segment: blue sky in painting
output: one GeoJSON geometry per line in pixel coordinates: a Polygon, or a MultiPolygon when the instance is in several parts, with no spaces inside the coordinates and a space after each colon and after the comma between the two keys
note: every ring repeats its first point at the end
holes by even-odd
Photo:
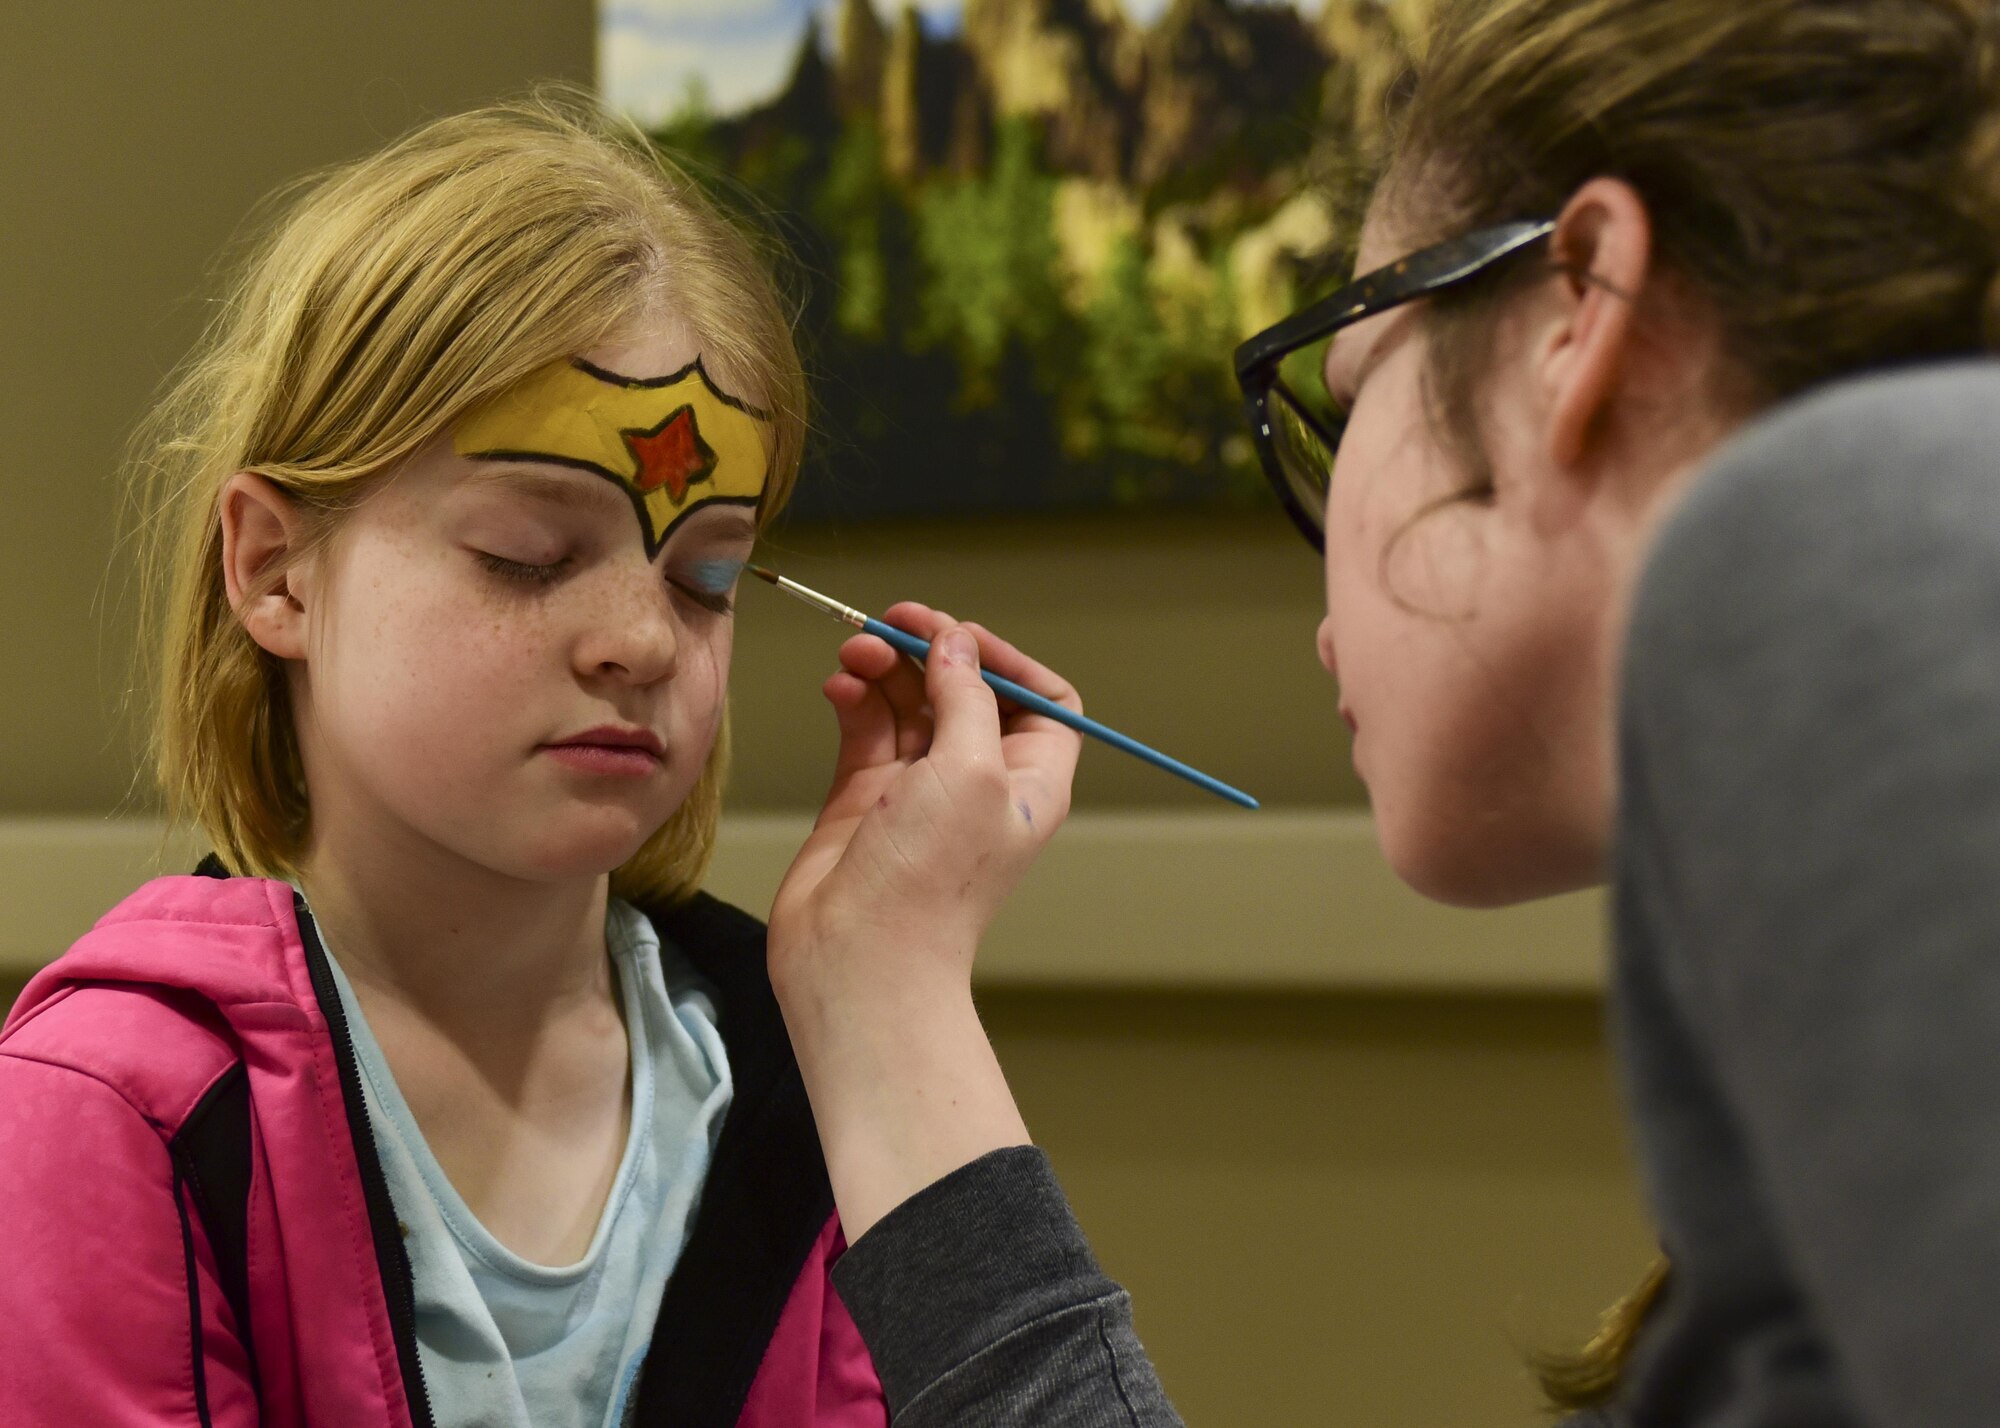
{"type": "MultiPolygon", "coordinates": [[[[729,115],[769,98],[782,84],[808,15],[819,12],[830,28],[840,0],[598,0],[598,76],[607,103],[650,123],[679,108],[698,76],[712,112],[729,115]]],[[[917,0],[927,26],[940,33],[956,31],[961,0],[917,0]]],[[[1144,22],[1165,9],[1167,0],[1123,0],[1127,13],[1144,22]]],[[[894,10],[877,0],[877,9],[887,18],[894,10]]],[[[1316,0],[1300,8],[1317,9],[1316,0]]]]}

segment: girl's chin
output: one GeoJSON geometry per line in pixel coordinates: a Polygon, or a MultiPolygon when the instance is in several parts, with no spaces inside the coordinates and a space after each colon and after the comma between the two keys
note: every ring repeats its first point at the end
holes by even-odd
{"type": "Polygon", "coordinates": [[[560,882],[599,877],[616,870],[630,860],[644,845],[656,828],[628,822],[620,827],[573,830],[569,836],[544,837],[534,847],[519,850],[517,855],[506,860],[521,868],[520,875],[535,880],[560,882]]]}

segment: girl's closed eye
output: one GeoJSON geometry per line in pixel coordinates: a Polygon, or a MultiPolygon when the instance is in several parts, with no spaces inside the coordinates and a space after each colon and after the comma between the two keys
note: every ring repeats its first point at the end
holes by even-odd
{"type": "Polygon", "coordinates": [[[571,562],[567,554],[547,562],[521,561],[483,550],[474,550],[474,555],[481,565],[504,580],[523,585],[551,585],[565,573],[571,562]]]}
{"type": "Polygon", "coordinates": [[[529,587],[551,585],[576,568],[579,555],[588,555],[587,546],[580,545],[576,534],[553,520],[505,505],[497,510],[479,508],[457,533],[458,543],[481,567],[504,584],[529,587]]]}
{"type": "Polygon", "coordinates": [[[740,558],[713,557],[690,561],[669,578],[676,588],[695,603],[716,614],[728,614],[733,607],[733,591],[747,561],[740,558]]]}

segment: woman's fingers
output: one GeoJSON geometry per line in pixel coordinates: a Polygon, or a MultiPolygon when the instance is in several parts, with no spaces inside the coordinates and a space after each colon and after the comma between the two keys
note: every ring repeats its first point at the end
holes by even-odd
{"type": "Polygon", "coordinates": [[[995,788],[1004,787],[1006,767],[1000,748],[1001,728],[995,693],[981,680],[978,643],[972,633],[960,626],[943,631],[933,643],[924,673],[936,724],[931,753],[948,785],[970,778],[989,778],[995,788]]]}
{"type": "Polygon", "coordinates": [[[835,776],[895,761],[896,757],[895,715],[878,687],[844,670],[828,678],[822,691],[835,709],[840,739],[835,776]]]}
{"type": "Polygon", "coordinates": [[[844,671],[869,682],[892,715],[895,734],[895,757],[907,760],[920,757],[931,736],[931,719],[920,669],[876,636],[863,634],[852,637],[841,647],[840,658],[844,671]]]}
{"type": "Polygon", "coordinates": [[[1007,641],[974,622],[967,622],[963,627],[974,635],[979,644],[980,661],[983,668],[1024,687],[1078,713],[1082,712],[1081,697],[1071,684],[1046,666],[1031,658],[1007,641]]]}
{"type": "MultiPolygon", "coordinates": [[[[1016,786],[1015,810],[1044,836],[1066,816],[1070,786],[1080,750],[1080,736],[1065,725],[997,699],[978,674],[982,667],[1080,713],[1082,700],[1069,682],[1007,641],[976,624],[958,625],[949,614],[915,602],[900,602],[884,612],[884,620],[934,644],[929,667],[917,665],[874,636],[854,636],[841,649],[841,661],[846,674],[861,686],[888,712],[893,729],[893,754],[886,751],[878,726],[867,723],[868,735],[850,738],[843,722],[843,757],[851,746],[856,764],[892,759],[905,765],[929,754],[948,783],[971,795],[976,786],[964,780],[990,779],[996,786],[1010,778],[1016,786]],[[942,646],[954,629],[973,640],[973,647],[955,661],[942,646]]],[[[862,721],[864,705],[857,704],[853,719],[862,721]]],[[[829,696],[843,709],[830,681],[829,696]]]]}
{"type": "MultiPolygon", "coordinates": [[[[1057,721],[1001,700],[1001,755],[1013,789],[1014,809],[1039,838],[1051,836],[1067,815],[1075,770],[1081,752],[1082,734],[1057,721]]],[[[980,626],[968,624],[965,628],[977,638],[983,666],[1073,711],[1081,713],[1081,699],[1070,682],[980,626]]]]}
{"type": "MultiPolygon", "coordinates": [[[[929,747],[933,733],[933,720],[922,666],[872,635],[856,635],[842,646],[841,661],[847,670],[876,684],[896,716],[897,756],[906,761],[921,757],[929,747]]],[[[885,621],[927,640],[954,623],[949,616],[914,602],[902,602],[885,611],[885,621]]]]}
{"type": "Polygon", "coordinates": [[[881,794],[877,784],[893,777],[902,766],[896,754],[897,735],[894,715],[880,691],[873,685],[844,670],[828,678],[822,690],[835,712],[840,739],[832,783],[818,822],[822,827],[831,821],[859,819],[881,794]]]}
{"type": "Polygon", "coordinates": [[[902,601],[891,605],[882,615],[883,622],[908,631],[928,641],[934,638],[936,634],[956,623],[948,614],[914,601],[902,601]]]}

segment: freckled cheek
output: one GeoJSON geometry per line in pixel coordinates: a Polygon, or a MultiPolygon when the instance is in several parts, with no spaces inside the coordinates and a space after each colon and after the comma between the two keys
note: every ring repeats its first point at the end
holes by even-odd
{"type": "Polygon", "coordinates": [[[528,682],[547,665],[547,649],[558,636],[550,612],[533,604],[469,600],[442,591],[443,598],[411,608],[402,632],[403,647],[422,667],[414,672],[427,680],[447,680],[460,688],[483,690],[508,688],[528,682]]]}
{"type": "Polygon", "coordinates": [[[669,696],[679,705],[683,726],[691,737],[710,737],[719,726],[730,668],[733,642],[727,625],[717,630],[697,636],[684,634],[679,664],[669,696]]]}
{"type": "MultiPolygon", "coordinates": [[[[504,609],[446,572],[404,567],[372,585],[377,592],[394,590],[394,598],[347,601],[339,608],[314,680],[315,697],[339,702],[344,722],[356,733],[394,743],[413,759],[462,758],[488,733],[498,738],[536,706],[527,696],[551,634],[546,615],[527,608],[504,609]]],[[[366,594],[371,587],[357,584],[356,594],[366,594]]]]}

